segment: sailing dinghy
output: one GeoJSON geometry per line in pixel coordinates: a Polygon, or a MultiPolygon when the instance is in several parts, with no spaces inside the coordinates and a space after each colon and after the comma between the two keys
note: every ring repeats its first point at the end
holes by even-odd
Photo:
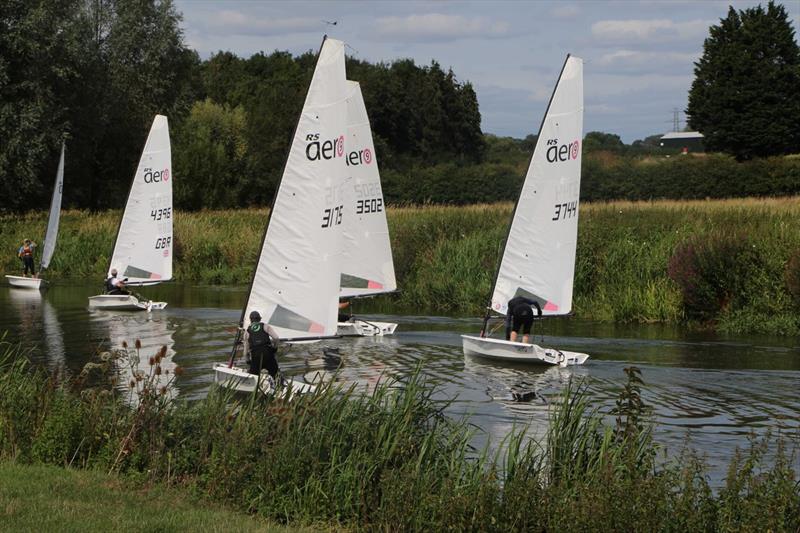
{"type": "MultiPolygon", "coordinates": [[[[341,262],[342,230],[345,213],[345,137],[347,130],[345,59],[343,41],[324,38],[315,69],[293,138],[282,177],[276,192],[247,299],[240,318],[238,333],[228,362],[214,364],[214,382],[238,391],[273,393],[275,385],[266,371],[257,376],[233,364],[240,346],[247,347],[246,332],[251,311],[258,311],[266,325],[271,326],[281,340],[291,343],[302,343],[336,336],[341,262]]],[[[309,392],[315,388],[311,384],[288,382],[286,390],[295,393],[309,392]]]]}
{"type": "Polygon", "coordinates": [[[540,128],[534,153],[515,209],[480,336],[462,335],[464,354],[509,361],[567,366],[582,364],[589,358],[587,354],[565,351],[554,348],[487,337],[487,326],[492,312],[505,317],[509,300],[521,295],[537,302],[544,316],[566,315],[571,312],[576,251],[581,162],[580,143],[582,138],[583,98],[582,60],[568,55],[540,128]]]}
{"type": "MultiPolygon", "coordinates": [[[[170,141],[167,117],[157,114],[152,125],[133,180],[106,275],[111,276],[112,269],[116,269],[120,278],[125,279],[128,287],[154,285],[172,278],[173,211],[172,206],[172,174],[170,141]]],[[[143,300],[132,294],[104,294],[89,297],[89,306],[93,309],[118,310],[157,310],[165,308],[168,303],[143,300]]]]}
{"type": "Polygon", "coordinates": [[[34,278],[30,278],[22,276],[6,275],[10,285],[17,288],[32,289],[39,290],[46,281],[41,278],[43,271],[48,268],[54,252],[58,233],[63,189],[65,146],[62,141],[61,153],[52,196],[50,208],[47,228],[44,241],[38,277],[34,278]]]}
{"type": "MultiPolygon", "coordinates": [[[[345,192],[349,193],[347,215],[343,223],[343,249],[340,298],[353,298],[366,297],[396,291],[396,283],[385,208],[381,187],[379,172],[369,120],[360,87],[358,82],[348,81],[347,116],[347,152],[345,158],[349,180],[345,192]]],[[[398,324],[353,317],[347,321],[338,323],[337,333],[341,336],[380,336],[393,334],[398,324]]]]}

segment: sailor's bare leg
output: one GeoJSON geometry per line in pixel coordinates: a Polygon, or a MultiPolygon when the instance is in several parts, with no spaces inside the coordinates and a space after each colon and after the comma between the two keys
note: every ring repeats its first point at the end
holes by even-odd
{"type": "Polygon", "coordinates": [[[526,334],[522,336],[524,337],[523,338],[522,342],[526,344],[530,343],[529,342],[529,336],[530,335],[526,334]]]}
{"type": "Polygon", "coordinates": [[[512,342],[516,342],[518,334],[514,331],[513,330],[510,334],[510,341],[512,342]]]}

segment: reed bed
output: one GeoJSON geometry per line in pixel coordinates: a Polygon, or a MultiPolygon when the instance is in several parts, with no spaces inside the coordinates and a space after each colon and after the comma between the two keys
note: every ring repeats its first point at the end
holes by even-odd
{"type": "Polygon", "coordinates": [[[724,485],[716,492],[708,485],[702,460],[688,450],[676,460],[668,460],[652,440],[647,406],[641,402],[642,377],[634,367],[627,370],[629,378],[612,413],[597,413],[581,383],[571,383],[560,397],[552,398],[550,427],[544,442],[530,441],[522,428],[515,428],[496,451],[471,447],[476,429],[467,419],[452,420],[443,414],[447,404],[418,372],[402,381],[384,381],[371,390],[324,384],[313,394],[292,398],[249,396],[239,398],[214,387],[206,399],[190,402],[173,400],[146,377],[135,385],[144,401],[132,407],[108,379],[130,353],[102,354],[77,381],[60,381],[28,366],[15,346],[0,345],[0,460],[109,471],[134,481],[183,487],[203,498],[279,523],[354,530],[599,531],[796,531],[800,524],[800,495],[791,450],[779,446],[771,465],[763,457],[770,440],[757,443],[734,458],[724,485]],[[616,416],[616,424],[607,425],[608,414],[616,416]]]}
{"type": "MultiPolygon", "coordinates": [[[[627,322],[691,322],[701,326],[735,332],[757,332],[791,335],[800,334],[800,285],[793,290],[791,281],[800,277],[800,255],[800,198],[593,203],[581,205],[573,312],[577,317],[602,321],[627,322]],[[738,272],[728,292],[713,316],[696,317],[681,290],[681,281],[670,278],[670,260],[687,243],[700,248],[725,239],[749,243],[755,252],[746,259],[752,263],[738,272]]],[[[400,293],[382,301],[420,312],[465,313],[480,315],[487,301],[514,204],[508,203],[461,206],[415,206],[388,208],[387,214],[400,293]]],[[[267,217],[264,208],[175,214],[175,278],[184,281],[221,284],[243,284],[249,282],[267,217]]],[[[64,211],[57,252],[47,277],[93,279],[102,282],[120,214],[116,211],[94,214],[81,211],[64,211]]],[[[44,212],[0,218],[0,243],[6,251],[2,263],[6,272],[17,272],[21,265],[14,252],[25,237],[40,241],[46,224],[44,212]]],[[[705,277],[717,277],[712,264],[705,277]]]]}

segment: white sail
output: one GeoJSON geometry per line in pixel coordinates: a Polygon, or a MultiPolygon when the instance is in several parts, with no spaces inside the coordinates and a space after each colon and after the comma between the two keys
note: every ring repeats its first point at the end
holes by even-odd
{"type": "Polygon", "coordinates": [[[268,226],[242,319],[242,326],[249,325],[249,313],[255,309],[282,339],[331,336],[336,334],[340,272],[342,223],[347,213],[344,201],[346,115],[346,90],[344,42],[326,39],[323,43],[276,195],[268,226]]]}
{"type": "Polygon", "coordinates": [[[51,201],[48,224],[43,245],[43,251],[41,259],[41,269],[48,268],[54,252],[57,238],[60,219],[60,214],[62,199],[64,170],[65,146],[62,142],[60,158],[51,201]]]}
{"type": "Polygon", "coordinates": [[[508,301],[515,296],[525,296],[537,301],[545,315],[569,314],[572,307],[573,283],[578,224],[583,106],[582,60],[568,55],[541,127],[534,152],[513,218],[491,300],[492,311],[506,314],[508,301]]]}
{"type": "Polygon", "coordinates": [[[171,150],[167,117],[156,115],[149,133],[130,191],[108,270],[117,269],[118,275],[129,280],[128,284],[150,284],[172,279],[172,260],[173,230],[171,150]]]}
{"type": "Polygon", "coordinates": [[[385,208],[376,156],[368,117],[359,83],[348,80],[346,161],[349,179],[346,191],[348,196],[343,227],[343,252],[341,272],[341,289],[340,296],[345,297],[375,294],[394,291],[396,283],[385,208]]]}

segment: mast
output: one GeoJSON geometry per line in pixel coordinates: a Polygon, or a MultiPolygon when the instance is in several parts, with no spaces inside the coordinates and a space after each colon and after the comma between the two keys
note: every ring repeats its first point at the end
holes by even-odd
{"type": "Polygon", "coordinates": [[[40,262],[40,272],[45,269],[48,268],[54,252],[57,239],[63,190],[64,163],[65,161],[65,144],[62,140],[61,152],[53,191],[48,219],[48,224],[43,245],[43,250],[40,262]]]}
{"type": "MultiPolygon", "coordinates": [[[[258,259],[260,260],[272,218],[277,197],[285,175],[290,156],[292,145],[300,124],[299,118],[293,130],[290,140],[280,178],[273,194],[267,221],[265,225],[258,251],[258,259]]],[[[239,329],[243,329],[246,310],[252,293],[253,284],[258,270],[254,268],[251,277],[245,301],[239,321],[239,329]]],[[[327,35],[323,35],[322,41],[318,50],[317,57],[315,63],[315,70],[324,44],[327,39],[327,35]]],[[[311,85],[309,81],[303,101],[304,101],[303,108],[311,85]]],[[[238,333],[234,345],[234,350],[239,341],[238,333]]]]}
{"type": "MultiPolygon", "coordinates": [[[[495,278],[487,300],[486,311],[480,336],[485,338],[488,321],[491,317],[492,309],[492,297],[495,291],[504,255],[506,250],[514,219],[521,200],[525,185],[527,176],[527,169],[526,174],[523,178],[512,213],[511,222],[509,223],[501,252],[498,257],[495,273],[495,278]]],[[[528,170],[532,166],[536,151],[541,141],[541,133],[549,112],[555,95],[560,84],[563,73],[571,54],[567,54],[561,69],[556,83],[549,99],[548,104],[541,120],[537,135],[537,140],[529,161],[528,170]]]]}

